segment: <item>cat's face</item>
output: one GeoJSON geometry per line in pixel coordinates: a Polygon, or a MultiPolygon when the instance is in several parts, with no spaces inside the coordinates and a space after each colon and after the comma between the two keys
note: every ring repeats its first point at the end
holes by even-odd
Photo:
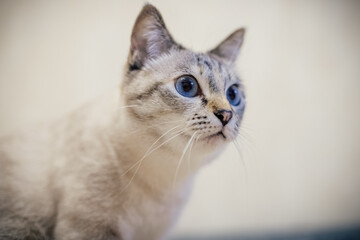
{"type": "Polygon", "coordinates": [[[167,30],[158,11],[150,5],[146,5],[140,14],[135,24],[132,36],[132,42],[127,69],[127,76],[122,88],[127,106],[132,106],[128,110],[135,120],[142,123],[160,136],[169,130],[188,140],[192,138],[211,148],[221,146],[225,143],[234,140],[237,136],[245,107],[245,97],[242,84],[233,68],[233,64],[238,54],[243,38],[244,30],[240,29],[231,35],[216,48],[208,53],[196,53],[176,44],[167,30]]]}

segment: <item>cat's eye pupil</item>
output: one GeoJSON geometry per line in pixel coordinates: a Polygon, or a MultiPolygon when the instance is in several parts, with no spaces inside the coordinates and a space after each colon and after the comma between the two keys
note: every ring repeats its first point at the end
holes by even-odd
{"type": "Polygon", "coordinates": [[[237,92],[237,90],[232,88],[228,90],[230,91],[229,92],[228,95],[231,100],[234,100],[236,96],[237,92]]]}
{"type": "Polygon", "coordinates": [[[226,93],[227,97],[228,100],[231,105],[236,106],[240,105],[241,101],[241,97],[239,93],[238,88],[236,85],[233,85],[229,87],[226,93]]]}
{"type": "Polygon", "coordinates": [[[175,87],[179,94],[180,94],[185,97],[194,97],[198,95],[198,91],[199,87],[197,82],[194,77],[190,76],[183,76],[179,78],[178,78],[175,83],[175,87]]]}
{"type": "Polygon", "coordinates": [[[182,87],[185,92],[187,92],[191,91],[192,87],[193,89],[194,82],[192,82],[187,79],[181,82],[182,86],[182,87]]]}

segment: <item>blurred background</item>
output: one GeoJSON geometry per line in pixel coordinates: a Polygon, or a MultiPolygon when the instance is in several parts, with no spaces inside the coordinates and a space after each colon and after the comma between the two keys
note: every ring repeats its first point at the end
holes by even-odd
{"type": "MultiPolygon", "coordinates": [[[[179,239],[212,236],[223,236],[264,236],[301,233],[342,231],[348,229],[358,231],[360,224],[360,1],[298,1],[294,0],[248,1],[231,0],[211,1],[169,1],[151,0],[153,4],[160,10],[170,31],[178,42],[197,51],[205,51],[215,46],[231,32],[240,27],[247,27],[245,41],[237,67],[245,83],[247,96],[247,108],[239,142],[241,146],[242,161],[234,146],[230,145],[221,157],[201,171],[195,185],[192,196],[170,238],[179,239]]],[[[22,1],[0,0],[0,135],[40,121],[50,121],[70,112],[88,101],[117,87],[121,81],[122,69],[127,57],[131,28],[145,1],[22,1]]]]}

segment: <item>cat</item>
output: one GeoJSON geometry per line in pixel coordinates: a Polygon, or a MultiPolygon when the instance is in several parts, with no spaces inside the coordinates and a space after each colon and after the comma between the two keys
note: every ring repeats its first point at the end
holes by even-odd
{"type": "Polygon", "coordinates": [[[121,86],[105,96],[75,111],[71,114],[46,125],[37,126],[20,134],[1,138],[0,154],[0,239],[46,239],[73,240],[164,239],[174,224],[189,196],[194,178],[199,169],[218,155],[226,145],[237,137],[245,108],[245,98],[243,85],[234,68],[244,37],[245,30],[241,28],[233,33],[213,49],[205,53],[196,53],[176,43],[167,29],[160,13],[153,5],[146,4],[137,17],[131,36],[131,45],[121,86]]]}

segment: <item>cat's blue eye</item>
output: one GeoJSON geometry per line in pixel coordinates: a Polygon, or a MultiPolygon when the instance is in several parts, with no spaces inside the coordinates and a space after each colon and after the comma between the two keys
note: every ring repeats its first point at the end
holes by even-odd
{"type": "Polygon", "coordinates": [[[199,87],[197,82],[194,77],[190,76],[182,76],[176,80],[175,87],[176,89],[179,93],[180,94],[185,97],[194,97],[199,94],[198,93],[199,87]]]}
{"type": "Polygon", "coordinates": [[[235,106],[239,106],[242,100],[238,89],[237,85],[233,85],[229,87],[226,93],[227,97],[228,100],[231,105],[235,106]]]}

